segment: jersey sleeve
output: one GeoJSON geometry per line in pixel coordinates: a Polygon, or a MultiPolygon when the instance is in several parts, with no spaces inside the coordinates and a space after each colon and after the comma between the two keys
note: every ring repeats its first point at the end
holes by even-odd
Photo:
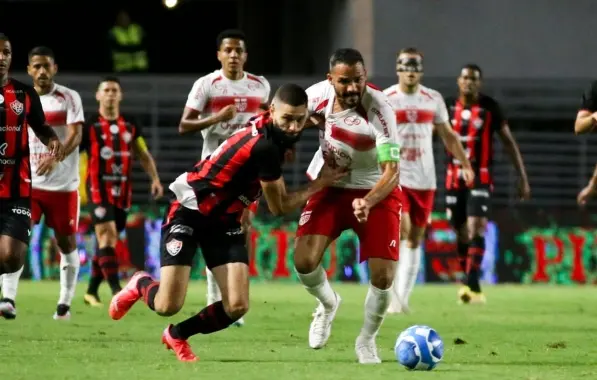
{"type": "Polygon", "coordinates": [[[209,83],[207,77],[202,77],[195,82],[190,92],[185,106],[194,110],[201,112],[203,111],[207,103],[209,95],[209,83]]]}
{"type": "Polygon", "coordinates": [[[436,101],[437,107],[435,111],[434,122],[434,124],[440,124],[449,123],[449,116],[445,101],[444,100],[442,95],[438,93],[437,93],[436,97],[436,101]]]}
{"type": "Polygon", "coordinates": [[[82,123],[85,121],[83,107],[80,95],[75,91],[70,91],[69,96],[67,107],[67,124],[73,124],[82,123]]]}
{"type": "Polygon", "coordinates": [[[597,81],[594,81],[591,85],[583,94],[581,99],[581,103],[580,110],[585,110],[591,112],[597,112],[597,81]]]}
{"type": "Polygon", "coordinates": [[[253,147],[252,154],[258,169],[258,176],[260,181],[264,181],[266,182],[278,180],[282,175],[282,164],[278,147],[270,141],[262,139],[253,147]]]}
{"type": "Polygon", "coordinates": [[[265,89],[265,93],[263,98],[262,99],[261,103],[264,104],[269,104],[269,102],[271,91],[271,87],[269,81],[264,77],[260,77],[260,79],[261,79],[265,89]]]}
{"type": "Polygon", "coordinates": [[[373,106],[370,110],[370,114],[374,115],[370,119],[376,144],[378,157],[378,162],[395,161],[399,161],[400,157],[400,146],[398,134],[398,130],[394,113],[389,101],[384,101],[377,105],[373,106]]]}
{"type": "Polygon", "coordinates": [[[32,87],[27,89],[27,94],[29,97],[30,102],[30,106],[29,111],[27,115],[27,123],[34,131],[43,126],[46,122],[44,113],[40,98],[36,91],[32,87]]]}
{"type": "Polygon", "coordinates": [[[306,90],[308,97],[308,109],[309,113],[315,113],[324,114],[327,105],[329,101],[325,95],[323,88],[322,83],[317,84],[313,85],[306,90]]]}
{"type": "Polygon", "coordinates": [[[139,138],[143,138],[144,137],[143,128],[136,118],[129,118],[129,122],[134,125],[134,129],[133,140],[134,141],[139,138]]]}

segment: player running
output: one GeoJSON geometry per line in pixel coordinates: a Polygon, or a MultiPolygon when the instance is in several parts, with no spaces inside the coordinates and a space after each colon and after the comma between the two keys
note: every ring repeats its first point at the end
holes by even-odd
{"type": "MultiPolygon", "coordinates": [[[[353,229],[360,239],[360,261],[368,261],[371,281],[365,302],[365,321],[354,346],[359,362],[372,364],[381,362],[377,354],[375,339],[391,300],[391,290],[399,254],[399,238],[401,203],[398,184],[400,148],[394,113],[388,99],[382,92],[367,85],[367,75],[363,58],[359,52],[353,49],[339,49],[331,57],[328,79],[312,86],[307,91],[309,98],[309,111],[325,117],[325,130],[320,135],[320,148],[324,159],[334,162],[336,166],[349,169],[350,174],[310,198],[300,217],[294,257],[295,270],[306,290],[320,301],[309,330],[309,346],[317,350],[325,345],[331,333],[331,326],[341,301],[340,297],[332,288],[321,265],[322,257],[329,244],[339,236],[343,230],[353,229]]],[[[322,164],[321,155],[316,154],[307,173],[314,179],[322,164]]]]}
{"type": "MultiPolygon", "coordinates": [[[[16,312],[14,300],[16,296],[16,286],[29,244],[31,221],[31,196],[32,192],[28,125],[37,137],[48,149],[50,159],[58,163],[64,159],[64,148],[52,127],[46,124],[44,113],[39,96],[34,88],[8,77],[9,70],[12,59],[12,46],[7,36],[0,33],[0,275],[9,275],[8,286],[2,288],[3,297],[0,301],[0,314],[7,318],[15,318],[16,312]]],[[[51,162],[47,165],[55,165],[51,162]]]]}
{"type": "Polygon", "coordinates": [[[87,292],[84,297],[85,302],[93,306],[101,305],[98,294],[98,288],[105,277],[114,295],[122,289],[119,280],[116,247],[120,233],[125,229],[128,211],[131,205],[132,193],[132,168],[133,156],[139,159],[141,165],[151,179],[151,195],[157,199],[163,195],[163,190],[154,160],[145,142],[140,124],[132,118],[121,114],[120,107],[123,92],[118,77],[106,77],[100,81],[95,97],[99,103],[99,115],[90,117],[84,131],[81,147],[88,154],[88,182],[90,190],[90,202],[92,206],[92,219],[98,243],[98,250],[92,260],[92,271],[87,292]]]}
{"type": "MultiPolygon", "coordinates": [[[[55,83],[53,79],[58,69],[53,51],[47,47],[40,46],[31,50],[29,54],[28,74],[33,78],[34,87],[40,98],[47,124],[53,127],[64,146],[66,159],[57,165],[46,146],[33,133],[29,133],[29,143],[32,178],[32,188],[31,211],[33,223],[37,224],[45,214],[45,224],[54,230],[57,243],[61,253],[60,268],[60,293],[54,319],[70,319],[70,308],[77,282],[80,263],[75,234],[77,230],[79,217],[79,147],[84,119],[82,103],[79,95],[76,91],[55,83]]],[[[23,266],[18,272],[3,276],[2,288],[16,290],[23,266]]],[[[15,318],[7,309],[2,315],[6,318],[15,318]]]]}
{"type": "Polygon", "coordinates": [[[176,197],[166,214],[162,231],[162,250],[160,282],[155,281],[145,272],[136,273],[125,288],[114,297],[110,305],[110,316],[116,320],[121,319],[130,309],[136,301],[142,298],[149,308],[162,316],[172,316],[182,308],[187,291],[192,262],[198,246],[222,293],[222,300],[209,305],[194,316],[176,325],[170,325],[163,332],[162,341],[182,361],[198,360],[186,339],[196,334],[209,334],[226,328],[248,311],[249,299],[248,255],[240,219],[244,209],[258,198],[262,191],[272,213],[278,215],[290,212],[304,203],[309,197],[345,174],[338,170],[330,170],[304,190],[288,195],[282,175],[282,163],[285,151],[293,146],[298,139],[307,119],[307,95],[303,89],[293,84],[285,84],[278,89],[269,111],[252,119],[249,126],[228,138],[206,159],[199,162],[192,171],[182,174],[169,186],[176,197]]]}
{"type": "Polygon", "coordinates": [[[464,182],[471,184],[474,178],[472,168],[457,134],[452,130],[444,100],[440,93],[421,84],[423,73],[423,54],[415,48],[407,48],[400,51],[397,56],[396,68],[399,83],[384,90],[394,108],[401,147],[400,174],[400,185],[402,189],[402,206],[400,256],[396,277],[394,281],[392,299],[388,313],[408,312],[409,298],[415,284],[421,262],[421,245],[429,218],[433,209],[436,186],[436,176],[433,151],[433,134],[434,130],[439,134],[447,150],[462,163],[464,182]]]}
{"type": "Polygon", "coordinates": [[[458,78],[459,97],[447,101],[450,117],[454,131],[458,134],[475,172],[475,180],[472,186],[467,186],[465,182],[462,161],[447,151],[446,190],[446,201],[447,215],[457,234],[457,247],[461,268],[467,274],[463,285],[459,291],[459,303],[485,303],[486,299],[481,290],[479,279],[480,275],[480,268],[485,250],[485,234],[488,218],[493,181],[492,165],[493,155],[493,134],[498,133],[506,150],[509,154],[520,179],[519,186],[519,195],[522,200],[530,199],[530,188],[526,172],[518,146],[510,131],[507,120],[499,104],[492,98],[480,92],[482,73],[480,67],[474,64],[468,64],[463,67],[458,78]]]}
{"type": "MultiPolygon", "coordinates": [[[[201,159],[207,158],[227,138],[239,129],[245,127],[249,119],[262,109],[266,111],[270,93],[270,84],[264,77],[254,75],[244,71],[244,65],[247,59],[246,39],[244,33],[238,30],[224,30],[217,38],[217,56],[222,65],[221,69],[200,78],[194,84],[188,98],[179,127],[181,133],[195,132],[200,131],[203,137],[203,146],[201,159]]],[[[221,300],[221,294],[211,271],[207,269],[207,305],[221,300]]],[[[245,324],[242,318],[234,323],[240,325],[245,324]]]]}

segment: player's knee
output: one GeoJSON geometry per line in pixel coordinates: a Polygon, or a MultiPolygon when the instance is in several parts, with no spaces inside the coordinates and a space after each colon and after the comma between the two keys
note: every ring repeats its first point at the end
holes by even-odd
{"type": "Polygon", "coordinates": [[[19,270],[23,265],[22,255],[13,251],[4,249],[6,250],[0,250],[0,271],[3,273],[13,273],[19,270]]]}
{"type": "Polygon", "coordinates": [[[467,237],[470,241],[471,240],[478,236],[484,236],[486,228],[486,223],[482,220],[475,220],[470,222],[469,222],[467,227],[467,237]]]}
{"type": "Polygon", "coordinates": [[[237,320],[244,316],[248,312],[249,308],[249,300],[239,297],[228,300],[225,300],[223,304],[226,313],[232,320],[237,320]]]}
{"type": "Polygon", "coordinates": [[[380,273],[376,273],[371,276],[371,284],[375,287],[379,289],[389,289],[392,285],[394,280],[394,276],[391,272],[384,271],[380,273]]]}
{"type": "Polygon", "coordinates": [[[156,298],[155,300],[154,309],[157,314],[165,317],[172,316],[178,313],[182,309],[183,303],[175,300],[171,300],[161,301],[156,298]]]}

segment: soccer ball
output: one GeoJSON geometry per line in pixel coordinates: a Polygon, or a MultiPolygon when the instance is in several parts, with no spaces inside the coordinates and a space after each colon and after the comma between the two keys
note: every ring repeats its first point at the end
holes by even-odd
{"type": "Polygon", "coordinates": [[[433,370],[442,359],[444,351],[443,341],[437,332],[431,327],[419,325],[415,325],[408,328],[399,335],[394,349],[397,361],[409,370],[433,370]]]}

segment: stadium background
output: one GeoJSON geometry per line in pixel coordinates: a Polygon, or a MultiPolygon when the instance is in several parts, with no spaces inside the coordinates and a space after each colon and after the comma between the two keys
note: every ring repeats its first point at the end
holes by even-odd
{"type": "MultiPolygon", "coordinates": [[[[498,144],[496,151],[496,186],[483,277],[490,282],[515,282],[594,283],[596,278],[594,215],[593,209],[579,210],[575,204],[576,193],[585,185],[597,160],[597,155],[589,147],[597,139],[573,136],[573,122],[582,92],[593,78],[597,52],[591,48],[592,18],[597,5],[591,0],[576,0],[573,8],[561,1],[521,2],[516,0],[440,1],[379,0],[279,1],[268,0],[210,1],[182,0],[174,9],[168,9],[159,1],[0,1],[0,27],[14,42],[12,75],[29,83],[25,70],[28,49],[41,44],[54,48],[61,71],[55,80],[80,92],[87,114],[96,111],[94,93],[97,80],[110,71],[107,35],[118,10],[124,7],[147,32],[150,73],[122,76],[125,98],[122,110],[142,120],[147,139],[165,185],[197,159],[201,148],[200,137],[179,137],[176,127],[192,83],[199,77],[220,67],[215,57],[215,37],[223,28],[240,27],[247,33],[249,60],[245,70],[268,77],[273,89],[290,80],[306,87],[324,78],[328,55],[337,47],[351,46],[363,51],[373,84],[384,88],[394,83],[394,53],[404,46],[416,46],[425,52],[425,84],[448,96],[456,93],[455,79],[462,63],[476,62],[485,70],[485,92],[497,98],[505,109],[524,158],[534,198],[523,205],[516,201],[515,171],[498,144]],[[23,30],[22,15],[26,14],[34,32],[23,30]]],[[[257,279],[291,279],[292,240],[297,214],[283,219],[272,218],[262,206],[253,237],[251,274],[257,279]]],[[[128,252],[121,262],[124,273],[136,265],[157,269],[159,226],[163,204],[149,202],[147,177],[136,166],[134,176],[135,202],[127,231],[128,252]]],[[[454,237],[444,218],[443,190],[438,188],[436,208],[424,248],[426,252],[421,281],[452,281],[455,277],[454,237]]],[[[325,267],[334,278],[347,281],[366,281],[366,271],[356,263],[358,255],[353,234],[345,233],[332,248],[325,267]]],[[[25,275],[36,279],[57,277],[58,269],[49,234],[42,225],[33,232],[31,250],[25,275]]],[[[295,187],[306,181],[304,170],[317,146],[316,135],[308,133],[298,147],[297,161],[285,171],[286,180],[295,187]]],[[[81,216],[80,246],[83,263],[94,245],[86,215],[81,216]]],[[[438,177],[443,177],[443,147],[435,142],[438,177]]],[[[199,278],[204,274],[200,261],[192,277],[199,278]]],[[[89,266],[85,264],[80,276],[87,276],[89,266]]]]}

